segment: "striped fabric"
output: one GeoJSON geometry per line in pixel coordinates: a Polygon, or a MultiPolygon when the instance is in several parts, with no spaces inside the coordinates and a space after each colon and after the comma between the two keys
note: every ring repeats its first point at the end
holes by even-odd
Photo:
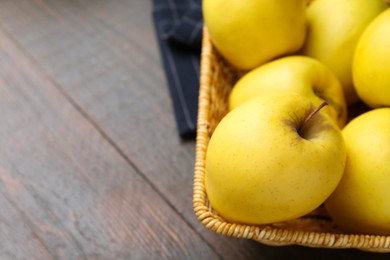
{"type": "Polygon", "coordinates": [[[193,139],[196,135],[196,128],[199,82],[200,52],[201,47],[202,29],[203,24],[202,19],[201,0],[153,0],[153,14],[155,29],[160,49],[160,52],[174,110],[179,135],[185,139],[193,139]]]}

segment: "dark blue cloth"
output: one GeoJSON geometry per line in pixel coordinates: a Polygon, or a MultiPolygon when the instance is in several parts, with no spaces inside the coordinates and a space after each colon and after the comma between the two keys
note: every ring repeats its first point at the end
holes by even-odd
{"type": "Polygon", "coordinates": [[[153,13],[154,23],[164,69],[174,110],[179,135],[185,139],[194,138],[196,134],[197,110],[198,105],[199,83],[200,55],[202,36],[202,28],[203,24],[202,17],[201,0],[153,0],[153,13]]]}

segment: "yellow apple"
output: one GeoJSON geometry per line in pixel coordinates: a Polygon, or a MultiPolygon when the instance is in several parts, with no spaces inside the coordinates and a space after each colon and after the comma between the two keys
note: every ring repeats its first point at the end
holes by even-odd
{"type": "Polygon", "coordinates": [[[271,93],[256,98],[229,112],[219,123],[211,137],[206,154],[206,165],[205,186],[208,198],[213,208],[226,220],[238,223],[257,224],[264,224],[292,219],[310,212],[322,204],[335,188],[341,178],[344,168],[346,154],[341,131],[331,118],[321,110],[314,113],[315,107],[310,99],[294,93],[271,93]]]}
{"type": "Polygon", "coordinates": [[[353,79],[358,96],[368,105],[373,108],[384,106],[390,106],[390,75],[389,71],[390,65],[390,53],[389,49],[390,43],[390,9],[387,9],[374,19],[368,26],[360,38],[354,55],[353,66],[353,79]]]}
{"type": "Polygon", "coordinates": [[[274,58],[279,56],[298,51],[302,46],[304,41],[306,30],[306,0],[247,0],[243,1],[235,0],[203,0],[203,14],[205,24],[209,31],[212,42],[223,56],[233,65],[240,69],[249,70],[274,58]]]}
{"type": "Polygon", "coordinates": [[[269,62],[247,73],[235,84],[229,97],[229,109],[231,110],[251,99],[257,96],[272,92],[294,92],[307,97],[317,106],[325,100],[330,104],[322,110],[328,113],[340,127],[344,127],[347,116],[347,107],[344,95],[343,90],[338,80],[330,70],[320,62],[312,58],[303,56],[289,56],[269,62]]]}
{"type": "Polygon", "coordinates": [[[339,185],[334,192],[325,203],[327,210],[339,226],[347,231],[357,233],[390,235],[390,122],[390,108],[377,108],[361,115],[352,120],[342,131],[345,142],[347,153],[347,160],[344,175],[339,185]]]}
{"type": "Polygon", "coordinates": [[[352,62],[354,50],[359,39],[364,30],[374,18],[389,6],[382,0],[315,0],[309,6],[307,11],[308,27],[308,31],[302,54],[312,57],[320,61],[330,68],[339,79],[344,90],[346,99],[348,104],[356,103],[358,99],[352,80],[352,62]]]}

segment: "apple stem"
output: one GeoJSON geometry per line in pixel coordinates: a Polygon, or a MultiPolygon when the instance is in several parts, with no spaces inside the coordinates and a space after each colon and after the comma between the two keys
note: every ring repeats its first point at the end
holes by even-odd
{"type": "Polygon", "coordinates": [[[299,128],[299,132],[302,133],[303,130],[306,125],[307,125],[308,121],[310,121],[315,115],[317,113],[325,106],[329,104],[328,103],[327,101],[323,101],[320,105],[311,112],[305,119],[300,129],[299,128]]]}

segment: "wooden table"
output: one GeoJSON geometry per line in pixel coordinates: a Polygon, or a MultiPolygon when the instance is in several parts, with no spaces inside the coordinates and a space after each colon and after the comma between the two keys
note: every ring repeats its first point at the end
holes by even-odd
{"type": "Polygon", "coordinates": [[[195,217],[192,207],[192,188],[195,141],[183,141],[178,137],[167,85],[162,68],[151,17],[151,1],[143,0],[0,0],[0,259],[278,259],[282,258],[299,259],[364,259],[385,258],[389,255],[367,253],[356,250],[337,250],[315,249],[295,246],[285,247],[270,247],[251,241],[223,237],[204,228],[195,217]]]}

